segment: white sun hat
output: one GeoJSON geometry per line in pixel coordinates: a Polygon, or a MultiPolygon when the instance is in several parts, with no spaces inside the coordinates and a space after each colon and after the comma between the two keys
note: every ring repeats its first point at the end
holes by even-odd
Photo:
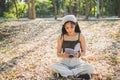
{"type": "Polygon", "coordinates": [[[63,26],[67,21],[71,21],[75,23],[77,22],[77,21],[76,17],[73,15],[67,15],[63,17],[62,22],[63,26]]]}

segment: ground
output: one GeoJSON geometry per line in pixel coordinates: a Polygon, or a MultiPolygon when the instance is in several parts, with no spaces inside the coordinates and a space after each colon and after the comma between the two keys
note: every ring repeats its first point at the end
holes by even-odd
{"type": "MultiPolygon", "coordinates": [[[[50,75],[50,71],[49,66],[59,60],[56,55],[56,46],[57,38],[61,33],[61,25],[62,27],[61,21],[57,21],[51,20],[53,21],[41,20],[21,20],[17,21],[5,21],[0,23],[0,80],[6,80],[10,79],[15,80],[22,80],[27,79],[31,80],[35,79],[40,80],[47,80],[50,75]]],[[[87,54],[85,57],[81,58],[83,62],[93,64],[95,67],[94,75],[92,80],[120,80],[120,22],[119,20],[115,21],[108,21],[104,20],[106,21],[80,21],[78,22],[80,26],[83,35],[85,36],[87,45],[87,54]]]]}

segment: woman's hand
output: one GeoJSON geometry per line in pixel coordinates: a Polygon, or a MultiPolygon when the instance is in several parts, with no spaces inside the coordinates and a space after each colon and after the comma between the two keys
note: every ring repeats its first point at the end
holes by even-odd
{"type": "Polygon", "coordinates": [[[66,52],[65,52],[62,54],[64,58],[68,58],[70,55],[70,53],[66,52]]]}
{"type": "Polygon", "coordinates": [[[80,53],[78,52],[74,54],[74,58],[79,58],[80,57],[80,53]]]}

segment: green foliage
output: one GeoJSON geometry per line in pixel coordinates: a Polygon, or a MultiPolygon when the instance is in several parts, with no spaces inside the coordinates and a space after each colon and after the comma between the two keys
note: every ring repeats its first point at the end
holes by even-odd
{"type": "Polygon", "coordinates": [[[91,11],[91,15],[97,16],[97,6],[93,7],[92,7],[91,11]],[[94,12],[95,12],[95,13],[94,14],[94,12]]]}
{"type": "Polygon", "coordinates": [[[6,4],[8,8],[7,8],[3,14],[3,17],[6,18],[16,18],[14,5],[13,2],[7,2],[6,4]]]}
{"type": "Polygon", "coordinates": [[[11,12],[4,12],[4,18],[16,18],[15,14],[14,14],[11,12]]]}
{"type": "MultiPolygon", "coordinates": [[[[2,17],[9,18],[16,18],[16,10],[14,6],[14,4],[10,3],[11,5],[12,6],[8,9],[10,10],[7,10],[5,13],[4,11],[4,16],[2,17]]],[[[17,5],[18,11],[19,18],[20,17],[24,17],[27,12],[27,4],[19,4],[17,5]]]]}
{"type": "Polygon", "coordinates": [[[85,11],[84,7],[85,5],[83,0],[81,0],[79,7],[79,14],[83,15],[84,13],[85,15],[85,12],[84,9],[85,11]]]}
{"type": "Polygon", "coordinates": [[[53,8],[52,1],[48,0],[39,0],[41,1],[36,1],[36,4],[35,5],[37,17],[49,17],[54,14],[53,8]]]}
{"type": "Polygon", "coordinates": [[[27,15],[27,4],[18,4],[18,13],[19,17],[24,17],[25,15],[26,13],[27,15]]]}
{"type": "Polygon", "coordinates": [[[70,0],[66,0],[65,5],[68,6],[69,6],[69,4],[70,0]]]}
{"type": "Polygon", "coordinates": [[[118,8],[118,6],[116,0],[106,0],[105,3],[105,15],[109,16],[113,16],[117,14],[118,8]]]}
{"type": "MultiPolygon", "coordinates": [[[[70,12],[72,9],[72,12],[73,14],[77,12],[78,15],[85,15],[85,5],[86,7],[85,3],[86,4],[85,0],[71,0],[71,10],[69,6],[70,6],[70,0],[55,0],[55,1],[57,8],[57,15],[61,15],[66,14],[70,12]]],[[[52,0],[36,0],[35,4],[36,14],[37,17],[53,17],[54,13],[53,4],[52,5],[52,0]]],[[[118,13],[119,9],[118,11],[119,4],[119,0],[104,0],[103,7],[103,15],[106,16],[116,16],[120,13],[118,13]]],[[[2,10],[3,6],[1,2],[0,9],[0,16],[2,16],[6,18],[15,18],[16,14],[16,11],[15,6],[12,0],[8,1],[10,2],[5,3],[4,11],[3,8],[2,10]]],[[[18,3],[20,2],[18,1],[22,1],[20,0],[16,0],[17,1],[18,14],[20,18],[22,17],[26,17],[27,15],[28,9],[27,11],[28,7],[27,3],[25,4],[18,3]]],[[[88,0],[88,6],[90,9],[90,15],[92,16],[96,16],[97,14],[97,7],[96,0],[88,0]]],[[[100,11],[101,9],[101,2],[100,4],[100,11]]]]}

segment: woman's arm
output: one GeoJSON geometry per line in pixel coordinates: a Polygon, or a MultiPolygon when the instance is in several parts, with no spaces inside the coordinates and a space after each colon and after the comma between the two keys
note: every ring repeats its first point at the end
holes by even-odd
{"type": "Polygon", "coordinates": [[[86,52],[86,43],[85,38],[81,33],[80,35],[80,39],[79,39],[81,43],[81,56],[85,56],[86,52]]]}
{"type": "Polygon", "coordinates": [[[59,36],[57,42],[57,56],[63,58],[69,57],[70,54],[65,52],[66,53],[61,53],[62,49],[63,39],[63,37],[59,36]]]}

